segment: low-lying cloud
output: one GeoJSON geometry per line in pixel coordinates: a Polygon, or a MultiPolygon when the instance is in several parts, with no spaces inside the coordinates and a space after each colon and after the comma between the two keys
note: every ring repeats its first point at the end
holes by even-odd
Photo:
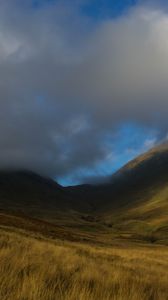
{"type": "Polygon", "coordinates": [[[102,20],[96,22],[80,13],[80,4],[69,5],[61,0],[59,3],[39,8],[35,8],[28,5],[29,0],[21,2],[12,0],[6,1],[1,0],[0,5],[0,167],[31,169],[42,174],[57,177],[66,175],[73,171],[88,167],[94,168],[95,165],[105,159],[107,154],[103,141],[105,134],[110,134],[112,139],[119,125],[124,123],[131,122],[156,129],[163,134],[167,134],[168,90],[168,13],[160,6],[138,5],[131,9],[126,14],[114,19],[102,20]]]}

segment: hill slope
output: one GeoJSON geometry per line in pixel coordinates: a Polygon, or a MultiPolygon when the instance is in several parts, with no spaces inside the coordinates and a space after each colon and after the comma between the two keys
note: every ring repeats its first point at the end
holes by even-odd
{"type": "Polygon", "coordinates": [[[104,200],[99,202],[99,213],[103,214],[105,220],[121,229],[128,230],[132,230],[136,232],[155,232],[162,236],[167,235],[168,231],[168,143],[154,148],[148,152],[140,156],[123,167],[115,174],[111,178],[110,184],[103,187],[101,193],[104,193],[104,200]]]}
{"type": "Polygon", "coordinates": [[[156,147],[144,154],[131,161],[112,176],[107,184],[94,186],[86,185],[64,188],[59,185],[50,179],[42,177],[31,172],[8,172],[0,171],[0,210],[3,212],[24,214],[33,218],[43,219],[64,226],[69,226],[79,230],[92,231],[106,231],[110,230],[133,235],[147,236],[151,236],[161,240],[167,238],[168,234],[168,143],[156,147]]]}
{"type": "Polygon", "coordinates": [[[49,178],[45,178],[36,174],[32,172],[24,171],[0,171],[0,209],[11,212],[19,212],[24,213],[31,216],[40,217],[51,220],[55,218],[60,212],[65,213],[72,211],[77,211],[86,212],[90,210],[90,207],[88,203],[76,198],[69,192],[65,189],[49,178]]]}

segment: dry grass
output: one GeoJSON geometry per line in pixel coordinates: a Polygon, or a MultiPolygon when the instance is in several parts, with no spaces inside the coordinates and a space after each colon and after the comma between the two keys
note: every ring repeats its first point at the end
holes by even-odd
{"type": "Polygon", "coordinates": [[[0,299],[3,300],[102,300],[164,300],[168,299],[168,248],[160,246],[150,246],[144,245],[104,247],[68,242],[54,241],[50,241],[46,239],[38,240],[30,236],[25,236],[15,232],[7,232],[1,228],[0,235],[0,299]]]}

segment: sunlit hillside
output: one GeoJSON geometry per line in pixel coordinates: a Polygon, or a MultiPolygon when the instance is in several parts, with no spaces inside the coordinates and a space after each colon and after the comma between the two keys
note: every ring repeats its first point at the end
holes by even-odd
{"type": "Polygon", "coordinates": [[[100,211],[104,216],[104,220],[114,228],[138,234],[140,236],[150,240],[168,243],[168,174],[168,144],[166,143],[154,148],[130,162],[122,168],[115,174],[111,178],[111,182],[103,188],[105,196],[104,201],[100,202],[100,211]]]}

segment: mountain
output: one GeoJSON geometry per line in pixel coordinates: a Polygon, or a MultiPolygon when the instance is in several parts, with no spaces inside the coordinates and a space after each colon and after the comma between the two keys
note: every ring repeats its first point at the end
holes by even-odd
{"type": "MultiPolygon", "coordinates": [[[[43,177],[32,172],[22,171],[0,171],[0,209],[2,213],[24,216],[40,220],[44,220],[50,223],[91,232],[118,233],[123,236],[150,239],[151,241],[168,239],[168,143],[164,143],[141,155],[127,164],[113,175],[106,184],[94,185],[84,185],[64,188],[51,179],[43,177]]],[[[7,216],[5,220],[9,219],[7,216]]]]}
{"type": "Polygon", "coordinates": [[[163,239],[168,238],[168,143],[166,143],[157,146],[128,163],[114,174],[110,178],[108,183],[96,186],[92,186],[86,185],[74,188],[74,192],[88,201],[92,208],[92,215],[98,218],[108,226],[113,229],[132,236],[135,234],[147,239],[163,239]]]}
{"type": "Polygon", "coordinates": [[[138,157],[127,164],[112,176],[109,184],[101,188],[101,194],[102,196],[99,202],[98,212],[102,215],[105,220],[115,227],[119,229],[149,234],[150,233],[161,236],[168,236],[168,144],[165,143],[152,149],[146,153],[138,157]]]}
{"type": "Polygon", "coordinates": [[[44,218],[45,219],[54,219],[60,212],[65,213],[73,211],[89,212],[90,207],[88,203],[75,198],[71,193],[62,187],[50,178],[45,178],[32,172],[28,171],[0,171],[0,209],[10,212],[17,212],[24,213],[27,215],[44,218]]]}

